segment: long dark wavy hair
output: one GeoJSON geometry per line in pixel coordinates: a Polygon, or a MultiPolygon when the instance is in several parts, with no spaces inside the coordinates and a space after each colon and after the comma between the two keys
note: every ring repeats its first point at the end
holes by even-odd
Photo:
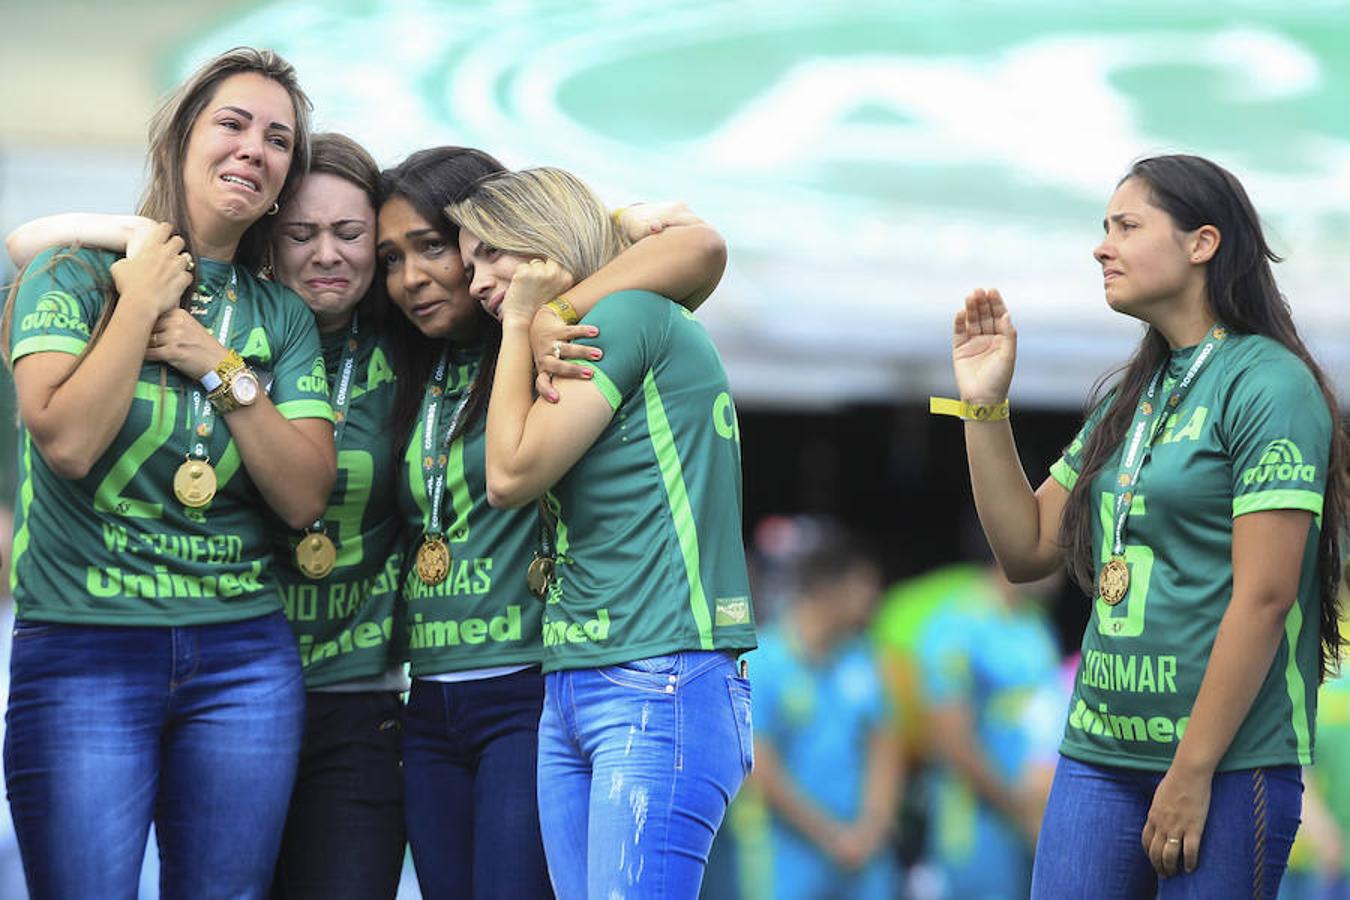
{"type": "MultiPolygon", "coordinates": [[[[507,170],[498,160],[481,150],[445,145],[415,152],[400,164],[382,173],[380,183],[380,206],[394,198],[404,198],[424,220],[436,228],[452,253],[458,253],[458,226],[446,216],[445,208],[469,193],[482,178],[507,170]]],[[[445,342],[429,339],[396,309],[383,316],[388,332],[397,383],[396,399],[390,420],[397,436],[399,456],[405,450],[419,412],[424,390],[445,342]]],[[[480,337],[482,349],[479,372],[457,431],[463,433],[486,411],[501,338],[500,323],[481,311],[480,337]]]]}
{"type": "MultiPolygon", "coordinates": [[[[1302,360],[1318,383],[1334,423],[1319,545],[1318,571],[1321,606],[1319,630],[1321,671],[1324,677],[1337,669],[1342,640],[1340,634],[1341,543],[1347,527],[1347,441],[1337,401],[1329,380],[1308,351],[1295,328],[1287,302],[1278,289],[1270,264],[1281,261],[1264,238],[1260,219],[1239,180],[1223,167],[1198,156],[1168,155],[1138,160],[1120,182],[1138,178],[1150,188],[1152,204],[1167,213],[1180,231],[1192,231],[1208,224],[1218,229],[1222,238],[1217,251],[1206,267],[1207,300],[1216,319],[1236,334],[1260,334],[1280,343],[1302,360]]],[[[1066,505],[1059,540],[1066,553],[1069,575],[1089,594],[1094,592],[1094,564],[1097,554],[1091,533],[1096,507],[1090,486],[1123,441],[1140,395],[1154,373],[1169,357],[1169,346],[1161,332],[1150,326],[1129,362],[1102,377],[1094,387],[1092,406],[1105,401],[1109,406],[1084,446],[1081,471],[1066,505]]]]}

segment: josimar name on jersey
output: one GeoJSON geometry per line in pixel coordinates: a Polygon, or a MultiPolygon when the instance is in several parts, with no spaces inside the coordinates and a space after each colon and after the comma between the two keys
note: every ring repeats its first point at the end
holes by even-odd
{"type": "Polygon", "coordinates": [[[1176,656],[1172,655],[1123,654],[1094,650],[1086,650],[1083,657],[1080,681],[1083,685],[1101,690],[1136,693],[1176,693],[1175,676],[1177,668],[1176,656]]]}

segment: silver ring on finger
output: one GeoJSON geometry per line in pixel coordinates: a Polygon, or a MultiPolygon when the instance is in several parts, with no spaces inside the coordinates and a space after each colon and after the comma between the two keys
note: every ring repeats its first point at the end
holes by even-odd
{"type": "Polygon", "coordinates": [[[1181,839],[1174,837],[1170,837],[1165,840],[1165,844],[1181,844],[1181,839]]]}
{"type": "Polygon", "coordinates": [[[557,359],[562,360],[562,342],[558,340],[552,341],[551,350],[551,355],[557,359]]]}
{"type": "Polygon", "coordinates": [[[195,262],[191,254],[184,254],[185,260],[185,267],[186,271],[191,272],[195,269],[195,262]]]}

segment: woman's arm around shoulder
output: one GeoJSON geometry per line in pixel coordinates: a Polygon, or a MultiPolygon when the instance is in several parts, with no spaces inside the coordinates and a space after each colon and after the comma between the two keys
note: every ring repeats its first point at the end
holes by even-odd
{"type": "Polygon", "coordinates": [[[133,256],[139,248],[139,243],[147,239],[156,223],[152,220],[142,216],[92,213],[64,213],[34,219],[15,228],[6,238],[6,247],[17,269],[22,270],[38,253],[49,247],[76,243],[133,256]]]}

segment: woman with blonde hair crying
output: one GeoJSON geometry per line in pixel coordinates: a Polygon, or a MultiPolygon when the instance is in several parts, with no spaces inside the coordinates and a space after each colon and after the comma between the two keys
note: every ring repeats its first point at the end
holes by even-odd
{"type": "Polygon", "coordinates": [[[573,313],[567,290],[618,253],[626,243],[601,202],[580,180],[558,169],[536,169],[490,176],[446,212],[460,227],[460,247],[475,298],[502,323],[502,339],[487,417],[487,491],[494,506],[522,506],[544,496],[555,527],[555,569],[543,613],[545,696],[539,739],[540,818],[551,879],[559,897],[697,897],[712,838],[751,764],[748,682],[736,671],[736,654],[756,645],[741,536],[739,434],[727,379],[714,345],[694,315],[659,294],[622,290],[602,298],[585,317],[601,334],[578,343],[603,346],[603,358],[589,362],[593,378],[557,382],[557,404],[533,397],[530,328],[573,313]]]}

